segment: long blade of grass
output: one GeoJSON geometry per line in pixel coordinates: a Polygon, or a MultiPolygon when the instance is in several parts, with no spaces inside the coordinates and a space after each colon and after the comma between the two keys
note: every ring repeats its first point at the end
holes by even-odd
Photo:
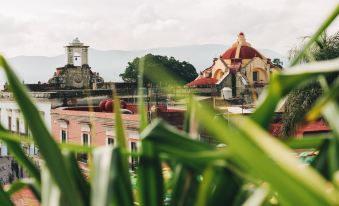
{"type": "MultiPolygon", "coordinates": [[[[122,153],[122,151],[126,151],[128,150],[127,143],[126,144],[127,139],[125,135],[122,117],[121,114],[120,101],[117,95],[114,90],[114,99],[115,119],[115,128],[118,145],[117,145],[119,149],[114,152],[117,153],[115,159],[119,162],[120,172],[125,174],[129,174],[129,168],[128,157],[122,153]]],[[[131,198],[130,202],[133,202],[132,190],[131,185],[131,180],[130,175],[126,175],[125,178],[125,183],[124,183],[128,194],[126,195],[131,198]]],[[[119,203],[121,203],[125,202],[128,200],[120,200],[123,201],[119,203]]],[[[126,203],[129,204],[128,202],[126,203]]]]}
{"type": "Polygon", "coordinates": [[[66,143],[61,143],[59,144],[58,144],[61,149],[66,151],[78,153],[92,153],[92,151],[93,151],[95,147],[93,146],[88,146],[76,144],[66,143]]]}
{"type": "Polygon", "coordinates": [[[21,179],[16,181],[12,183],[11,184],[10,188],[6,191],[10,196],[24,188],[29,188],[33,193],[37,199],[37,200],[41,201],[41,185],[37,186],[35,179],[31,179],[24,178],[26,179],[21,179]]]}
{"type": "Polygon", "coordinates": [[[287,140],[283,142],[292,149],[315,149],[319,147],[324,141],[332,137],[328,136],[320,135],[318,136],[312,136],[312,138],[301,138],[291,137],[287,140]]]}
{"type": "Polygon", "coordinates": [[[215,148],[210,145],[197,141],[192,140],[187,133],[181,132],[174,127],[168,124],[161,120],[157,119],[142,133],[141,132],[140,137],[151,141],[158,146],[164,145],[168,145],[168,153],[172,149],[181,149],[184,151],[191,151],[189,152],[197,151],[195,152],[202,151],[210,151],[215,148]]]}
{"type": "Polygon", "coordinates": [[[199,188],[196,202],[195,206],[203,206],[207,205],[208,201],[208,196],[211,188],[210,187],[211,183],[212,185],[213,178],[216,176],[212,167],[207,167],[203,173],[202,177],[202,181],[199,188]]]}
{"type": "Polygon", "coordinates": [[[18,191],[26,187],[28,187],[28,185],[25,181],[24,183],[24,180],[18,180],[20,181],[16,181],[12,183],[11,184],[10,188],[6,191],[9,195],[12,195],[18,191]]]}
{"type": "Polygon", "coordinates": [[[313,107],[308,113],[306,117],[307,120],[311,121],[317,119],[321,114],[322,110],[326,105],[332,101],[335,101],[339,96],[339,83],[336,83],[330,90],[330,91],[325,92],[325,94],[320,98],[317,101],[313,107]]]}
{"type": "Polygon", "coordinates": [[[145,58],[141,58],[139,63],[138,74],[138,112],[140,116],[140,122],[139,131],[142,132],[147,126],[148,122],[147,117],[147,113],[145,109],[144,94],[144,84],[143,80],[144,70],[144,66],[145,58]]]}
{"type": "Polygon", "coordinates": [[[14,206],[14,204],[11,200],[9,195],[3,190],[2,185],[0,185],[0,201],[1,205],[6,206],[14,206]]]}
{"type": "Polygon", "coordinates": [[[75,206],[82,205],[82,200],[79,193],[76,189],[74,181],[70,177],[70,175],[67,171],[63,158],[59,149],[57,145],[52,136],[45,125],[43,120],[38,110],[35,106],[30,96],[13,71],[2,56],[0,56],[0,66],[4,68],[8,81],[12,91],[17,103],[21,110],[25,120],[31,130],[32,135],[35,142],[38,145],[41,156],[45,159],[46,165],[51,173],[51,177],[54,179],[60,190],[64,194],[66,199],[68,203],[75,206]]]}
{"type": "Polygon", "coordinates": [[[91,201],[90,200],[90,185],[86,179],[85,178],[80,169],[74,153],[67,151],[69,152],[64,152],[63,154],[67,168],[72,176],[72,178],[75,182],[77,187],[77,190],[80,191],[81,196],[83,200],[85,206],[89,206],[91,201]]]}
{"type": "Polygon", "coordinates": [[[201,182],[201,178],[200,177],[201,173],[189,167],[185,167],[183,164],[179,164],[176,168],[174,172],[173,183],[173,188],[171,201],[171,205],[174,206],[194,205],[196,201],[198,193],[198,190],[201,182]]]}
{"type": "MultiPolygon", "coordinates": [[[[22,144],[20,143],[29,144],[31,144],[35,142],[30,138],[28,136],[24,136],[9,132],[4,129],[2,130],[0,129],[0,139],[1,139],[6,142],[10,142],[22,144]]],[[[86,146],[77,144],[67,143],[58,143],[58,145],[61,149],[73,152],[82,153],[91,153],[94,148],[93,146],[86,146]]],[[[0,128],[3,128],[1,125],[0,124],[0,128]]]]}
{"type": "Polygon", "coordinates": [[[117,140],[118,146],[122,148],[123,150],[127,150],[127,147],[125,135],[123,123],[121,114],[120,101],[118,96],[117,96],[114,91],[114,106],[115,124],[115,128],[117,140]]]}
{"type": "Polygon", "coordinates": [[[142,154],[140,158],[140,161],[138,169],[138,184],[139,190],[138,190],[140,198],[140,202],[142,206],[159,206],[163,205],[164,201],[164,187],[163,180],[161,163],[158,155],[153,143],[143,139],[142,142],[142,148],[141,150],[142,154]]]}
{"type": "Polygon", "coordinates": [[[319,153],[316,157],[311,164],[311,166],[315,168],[322,176],[328,180],[332,179],[329,171],[329,161],[328,163],[329,153],[328,153],[330,146],[330,141],[329,139],[325,139],[319,148],[319,153]]]}
{"type": "Polygon", "coordinates": [[[41,167],[42,185],[41,192],[42,200],[42,206],[72,206],[62,197],[62,193],[58,186],[55,182],[46,166],[43,163],[41,167]]]}
{"type": "Polygon", "coordinates": [[[336,198],[333,192],[326,190],[328,183],[317,173],[308,167],[301,169],[296,159],[292,158],[289,154],[294,153],[269,135],[252,121],[245,117],[237,119],[237,123],[231,130],[225,120],[213,121],[214,113],[205,107],[197,112],[199,121],[208,129],[208,131],[221,141],[228,144],[228,149],[238,158],[234,161],[241,161],[249,167],[261,179],[267,181],[288,203],[296,205],[307,205],[312,204],[327,205],[334,204],[336,198]]]}
{"type": "Polygon", "coordinates": [[[38,185],[42,184],[41,183],[41,179],[40,172],[36,166],[34,164],[31,159],[29,159],[22,149],[21,144],[15,141],[11,141],[15,139],[20,140],[20,138],[16,136],[18,135],[13,135],[8,132],[0,125],[0,137],[6,144],[16,161],[26,169],[32,177],[34,177],[38,185]],[[2,137],[7,137],[5,136],[10,137],[7,139],[2,137]]]}
{"type": "MultiPolygon", "coordinates": [[[[338,104],[337,99],[333,99],[335,100],[329,100],[323,107],[321,111],[322,114],[325,118],[329,124],[336,139],[337,138],[339,141],[339,125],[337,122],[337,118],[339,115],[339,108],[338,104]]],[[[321,86],[323,90],[327,93],[331,93],[331,91],[327,82],[324,77],[320,77],[319,80],[321,86]]],[[[331,89],[337,89],[335,86],[331,89]]]]}
{"type": "Polygon", "coordinates": [[[213,179],[212,180],[208,191],[209,195],[207,201],[208,201],[206,205],[234,205],[237,200],[237,195],[241,193],[242,183],[243,185],[243,180],[232,171],[230,169],[219,167],[215,167],[214,172],[215,174],[213,179]]]}
{"type": "Polygon", "coordinates": [[[33,143],[32,139],[31,141],[27,136],[19,136],[18,134],[12,133],[7,130],[1,125],[0,126],[0,139],[2,139],[4,141],[9,141],[19,143],[23,143],[27,144],[29,143],[33,143]]]}
{"type": "Polygon", "coordinates": [[[192,106],[191,102],[193,101],[193,97],[191,96],[189,96],[187,106],[187,108],[185,112],[184,120],[183,131],[186,131],[184,132],[188,133],[190,132],[191,120],[192,106]]]}
{"type": "Polygon", "coordinates": [[[338,159],[339,151],[339,127],[337,118],[339,114],[339,108],[337,104],[332,100],[331,100],[322,108],[321,112],[331,127],[334,138],[331,138],[330,141],[328,148],[325,147],[323,153],[327,156],[325,164],[319,165],[324,161],[320,161],[324,158],[319,157],[319,161],[316,162],[318,167],[324,166],[323,167],[323,173],[328,175],[324,176],[329,179],[332,179],[337,171],[339,170],[339,157],[338,159]]]}
{"type": "MultiPolygon", "coordinates": [[[[141,151],[142,155],[140,159],[140,163],[138,169],[138,174],[139,188],[138,192],[141,204],[145,206],[159,206],[163,204],[163,183],[161,165],[154,148],[153,144],[142,140],[142,146],[141,151]]],[[[143,81],[144,70],[145,62],[145,57],[140,59],[139,67],[138,88],[138,110],[140,117],[140,122],[139,131],[142,132],[146,127],[148,123],[144,100],[143,81]]]]}
{"type": "Polygon", "coordinates": [[[128,169],[128,165],[126,163],[126,158],[123,154],[121,148],[115,148],[113,151],[113,158],[114,166],[113,164],[114,169],[111,175],[112,175],[113,191],[115,201],[115,205],[119,206],[122,205],[126,206],[130,206],[134,205],[133,200],[134,200],[133,195],[132,187],[131,184],[130,173],[128,169]]]}
{"type": "MultiPolygon", "coordinates": [[[[195,180],[197,179],[192,170],[181,163],[177,163],[175,167],[173,176],[173,185],[171,201],[171,205],[174,206],[181,206],[191,200],[188,199],[195,197],[197,193],[197,190],[192,190],[192,185],[196,186],[196,182],[195,180]]],[[[191,101],[193,101],[193,97],[190,95],[188,99],[187,109],[186,110],[184,120],[183,130],[187,133],[189,133],[191,129],[190,130],[191,124],[191,111],[192,113],[191,101]]],[[[159,148],[159,144],[157,144],[158,150],[159,148]]],[[[179,154],[176,151],[175,154],[179,154]]],[[[165,148],[167,148],[167,144],[165,148]]],[[[191,202],[193,203],[192,199],[191,202]]],[[[186,154],[185,157],[187,157],[186,154]]]]}
{"type": "Polygon", "coordinates": [[[124,159],[122,155],[121,148],[104,147],[96,149],[93,154],[93,159],[92,178],[91,205],[95,206],[100,205],[132,206],[133,206],[133,198],[130,181],[129,180],[129,172],[122,169],[124,165],[124,159]]]}
{"type": "Polygon", "coordinates": [[[247,202],[244,202],[243,206],[250,206],[263,205],[263,204],[266,199],[268,195],[268,189],[263,187],[258,187],[253,193],[246,201],[247,202]]]}
{"type": "Polygon", "coordinates": [[[337,59],[331,60],[300,65],[287,69],[280,73],[279,74],[273,73],[268,88],[263,92],[259,101],[259,104],[255,112],[251,115],[252,119],[264,128],[268,128],[269,124],[272,120],[275,109],[280,100],[284,97],[293,89],[304,83],[313,79],[317,79],[319,76],[339,71],[339,58],[337,59]]]}
{"type": "Polygon", "coordinates": [[[195,167],[201,168],[201,166],[205,167],[206,163],[210,162],[213,159],[224,159],[230,154],[226,151],[217,151],[210,145],[200,142],[192,140],[187,134],[179,131],[175,128],[169,125],[161,120],[156,120],[148,127],[147,127],[141,135],[141,138],[145,139],[153,143],[156,147],[157,151],[164,153],[175,159],[179,161],[185,162],[185,164],[190,166],[195,167]]]}

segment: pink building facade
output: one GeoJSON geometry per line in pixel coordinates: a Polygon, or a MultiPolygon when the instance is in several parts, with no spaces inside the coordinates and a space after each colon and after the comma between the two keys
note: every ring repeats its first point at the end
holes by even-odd
{"type": "MultiPolygon", "coordinates": [[[[57,142],[71,143],[80,145],[103,146],[113,146],[117,143],[115,132],[115,126],[114,113],[106,112],[80,111],[76,109],[66,108],[59,108],[51,110],[51,119],[52,133],[57,142]]],[[[131,151],[138,149],[139,139],[138,129],[139,125],[139,115],[135,114],[122,114],[122,117],[125,128],[126,141],[131,151]]],[[[87,162],[87,157],[81,157],[81,155],[79,160],[85,160],[82,162],[87,162]]]]}

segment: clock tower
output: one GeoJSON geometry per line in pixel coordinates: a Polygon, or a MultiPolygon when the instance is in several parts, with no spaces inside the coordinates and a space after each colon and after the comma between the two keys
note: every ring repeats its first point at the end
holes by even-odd
{"type": "Polygon", "coordinates": [[[65,46],[67,58],[67,64],[77,66],[88,65],[88,50],[89,46],[85,46],[84,43],[81,43],[78,38],[75,38],[69,45],[65,46]]]}
{"type": "Polygon", "coordinates": [[[49,81],[49,83],[54,85],[60,89],[94,89],[99,88],[104,82],[103,78],[100,77],[98,73],[92,72],[91,68],[88,64],[88,50],[89,46],[84,45],[84,43],[81,43],[79,39],[75,38],[72,42],[65,46],[66,54],[66,65],[63,67],[57,68],[55,73],[53,77],[49,81]]]}

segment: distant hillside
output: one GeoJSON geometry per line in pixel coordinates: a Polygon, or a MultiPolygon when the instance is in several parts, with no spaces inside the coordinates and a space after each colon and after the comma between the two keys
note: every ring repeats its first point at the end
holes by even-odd
{"type": "MultiPolygon", "coordinates": [[[[204,45],[197,45],[174,47],[149,49],[143,50],[129,51],[113,50],[103,51],[94,49],[90,49],[89,54],[89,63],[95,72],[99,72],[102,77],[107,81],[122,81],[118,74],[122,73],[127,65],[127,62],[132,61],[135,57],[139,57],[149,53],[163,55],[172,56],[179,60],[189,62],[194,65],[198,72],[208,67],[212,64],[212,59],[221,55],[228,47],[228,46],[217,44],[208,44],[204,45]]],[[[10,64],[12,65],[19,76],[26,83],[47,82],[49,78],[53,75],[55,68],[65,65],[65,54],[52,57],[36,56],[19,56],[9,59],[10,64]]],[[[274,51],[267,49],[260,49],[258,50],[267,57],[272,59],[277,58],[283,60],[285,65],[287,64],[287,59],[282,55],[274,51]]],[[[4,76],[0,73],[0,89],[4,83],[4,76]]]]}

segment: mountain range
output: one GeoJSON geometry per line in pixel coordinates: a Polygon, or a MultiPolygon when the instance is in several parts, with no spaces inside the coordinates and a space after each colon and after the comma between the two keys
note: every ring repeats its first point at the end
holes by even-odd
{"type": "MultiPolygon", "coordinates": [[[[122,50],[105,50],[107,51],[92,49],[89,50],[89,64],[92,68],[92,71],[97,72],[103,77],[105,81],[117,81],[121,82],[122,80],[119,76],[125,69],[128,62],[133,60],[136,57],[140,57],[146,54],[151,53],[157,55],[161,55],[172,56],[181,61],[186,61],[192,64],[198,72],[212,65],[213,58],[220,56],[228,47],[226,45],[218,44],[206,44],[204,45],[194,45],[174,47],[168,47],[139,50],[126,51],[122,50]]],[[[65,65],[66,59],[66,55],[60,55],[51,57],[41,56],[18,56],[8,59],[8,60],[20,78],[26,83],[47,82],[53,75],[56,68],[65,65]]],[[[284,62],[284,65],[287,65],[288,61],[286,57],[272,50],[266,49],[258,49],[260,53],[269,58],[273,59],[278,58],[284,62]]],[[[4,75],[1,73],[0,80],[1,90],[5,81],[4,75]]]]}

